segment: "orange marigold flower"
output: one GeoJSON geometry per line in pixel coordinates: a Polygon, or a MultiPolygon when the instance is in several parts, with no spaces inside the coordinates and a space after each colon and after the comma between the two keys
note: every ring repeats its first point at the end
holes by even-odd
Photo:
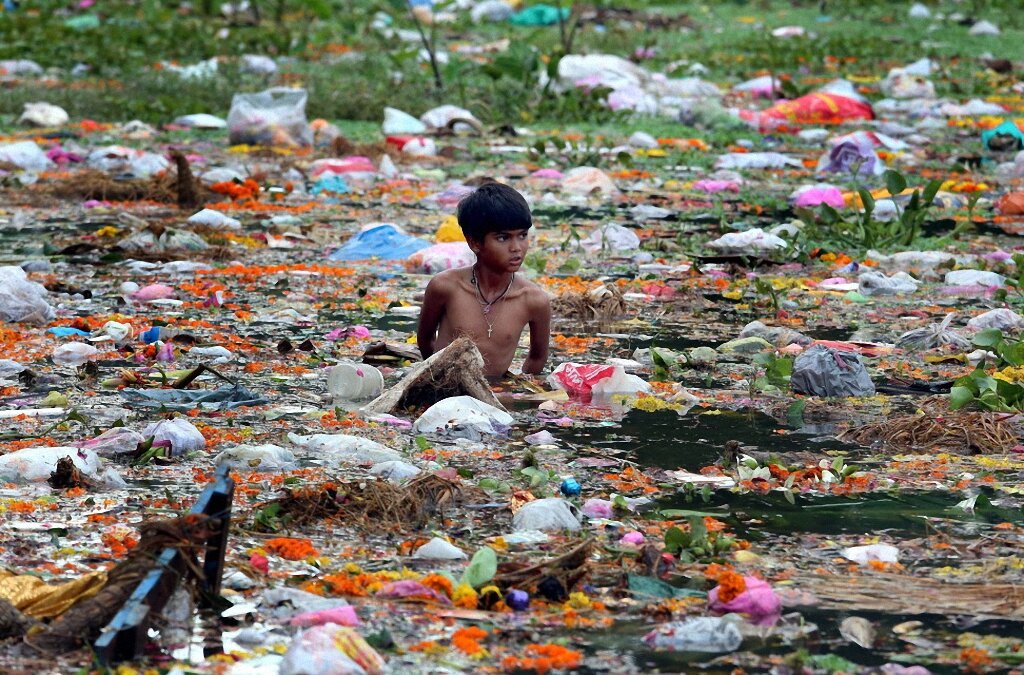
{"type": "Polygon", "coordinates": [[[318,555],[318,551],[314,548],[308,539],[277,538],[266,541],[265,547],[268,551],[272,552],[279,556],[288,560],[303,560],[310,557],[318,555]]]}

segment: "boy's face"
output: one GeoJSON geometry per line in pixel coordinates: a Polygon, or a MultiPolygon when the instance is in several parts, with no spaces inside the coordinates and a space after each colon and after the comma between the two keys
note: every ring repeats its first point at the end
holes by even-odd
{"type": "Polygon", "coordinates": [[[482,240],[467,239],[467,243],[476,254],[480,266],[497,273],[509,273],[519,271],[529,247],[529,229],[516,229],[514,230],[502,230],[487,233],[482,240]]]}

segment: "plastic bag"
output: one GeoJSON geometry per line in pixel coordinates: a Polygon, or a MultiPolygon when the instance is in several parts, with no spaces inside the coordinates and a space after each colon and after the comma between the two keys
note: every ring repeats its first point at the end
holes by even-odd
{"type": "Polygon", "coordinates": [[[446,398],[429,407],[414,423],[413,428],[416,433],[436,433],[452,438],[467,438],[471,440],[481,440],[483,436],[505,434],[514,423],[514,419],[509,413],[469,396],[464,395],[446,398]]]}
{"type": "Polygon", "coordinates": [[[26,273],[20,266],[2,266],[0,270],[0,321],[14,323],[21,322],[42,324],[54,319],[55,312],[46,299],[48,292],[42,285],[28,280],[26,273]]]}
{"type": "Polygon", "coordinates": [[[781,102],[763,111],[740,111],[741,118],[763,131],[778,129],[784,129],[790,125],[810,125],[839,124],[846,121],[859,119],[868,120],[874,119],[874,113],[869,103],[849,97],[827,92],[816,92],[788,101],[781,102]]]}
{"type": "Polygon", "coordinates": [[[738,338],[759,337],[780,348],[792,344],[809,345],[813,339],[793,329],[785,327],[768,326],[760,321],[752,321],[745,326],[739,334],[738,338]]]}
{"type": "Polygon", "coordinates": [[[170,442],[171,456],[178,456],[201,451],[206,447],[206,439],[196,427],[182,417],[150,423],[141,433],[146,438],[153,437],[154,444],[162,442],[170,442]]]}
{"type": "Polygon", "coordinates": [[[188,223],[202,225],[217,229],[227,229],[236,230],[241,229],[241,222],[214,209],[205,208],[186,219],[188,223]]]}
{"type": "Polygon", "coordinates": [[[591,390],[592,398],[606,398],[616,395],[636,396],[641,393],[649,394],[652,390],[650,384],[638,376],[625,373],[621,366],[617,366],[612,375],[595,383],[591,390]]]}
{"type": "Polygon", "coordinates": [[[385,660],[352,629],[329,623],[302,631],[292,640],[280,664],[279,675],[378,675],[383,672],[385,660]]]}
{"type": "Polygon", "coordinates": [[[791,378],[791,389],[797,393],[827,397],[870,396],[875,394],[875,387],[858,355],[840,352],[822,345],[815,345],[796,357],[791,378]]]}
{"type": "Polygon", "coordinates": [[[469,110],[449,104],[433,108],[420,116],[419,120],[430,128],[445,129],[451,125],[452,130],[459,132],[477,129],[482,129],[482,125],[469,110]]]}
{"type": "Polygon", "coordinates": [[[641,242],[634,230],[615,223],[611,223],[596,228],[585,238],[580,241],[580,246],[590,253],[606,250],[613,253],[619,253],[633,251],[639,248],[641,242]]]}
{"type": "Polygon", "coordinates": [[[971,341],[948,328],[956,313],[948,313],[940,324],[932,324],[923,328],[914,329],[903,334],[896,341],[897,346],[904,349],[928,350],[940,347],[949,347],[955,350],[965,350],[970,349],[972,345],[971,341]]]}
{"type": "Polygon", "coordinates": [[[788,247],[788,243],[776,235],[766,232],[760,228],[753,228],[740,232],[730,232],[707,244],[710,247],[725,253],[750,254],[756,255],[782,249],[788,247]]]}
{"type": "Polygon", "coordinates": [[[321,459],[331,463],[352,464],[370,463],[374,464],[389,461],[400,461],[404,459],[402,454],[381,444],[366,438],[343,434],[319,434],[304,436],[288,433],[289,441],[310,452],[314,459],[321,459]]]}
{"type": "Polygon", "coordinates": [[[0,475],[5,481],[34,482],[44,482],[56,468],[58,461],[66,457],[70,458],[82,475],[96,482],[112,487],[124,487],[124,481],[113,469],[105,468],[102,460],[96,452],[89,449],[73,447],[32,447],[23,449],[0,456],[0,475]]]}
{"type": "Polygon", "coordinates": [[[547,498],[530,501],[523,505],[515,514],[512,521],[513,529],[517,531],[528,530],[562,530],[577,531],[581,529],[578,511],[575,506],[560,498],[547,498]]]}
{"type": "Polygon", "coordinates": [[[138,432],[126,427],[114,427],[93,438],[75,443],[76,446],[93,451],[100,457],[113,458],[134,455],[139,445],[145,441],[145,437],[138,432]]]}
{"type": "Polygon", "coordinates": [[[896,563],[899,559],[899,548],[888,544],[871,544],[869,545],[854,546],[842,549],[841,554],[844,558],[862,565],[868,564],[871,561],[876,561],[888,563],[896,563]]]}
{"type": "Polygon", "coordinates": [[[289,450],[273,444],[265,444],[261,445],[240,445],[223,451],[213,459],[216,466],[227,465],[231,470],[264,471],[282,471],[296,468],[295,457],[289,450]]]}
{"type": "Polygon", "coordinates": [[[801,161],[778,152],[750,152],[748,153],[726,153],[717,158],[714,165],[715,169],[779,169],[787,167],[802,167],[801,161]]]}
{"type": "Polygon", "coordinates": [[[165,390],[125,389],[121,390],[121,395],[134,406],[153,407],[161,407],[171,410],[183,412],[197,407],[204,410],[234,409],[238,407],[263,405],[269,402],[267,399],[252,392],[240,385],[224,385],[215,390],[185,390],[169,389],[165,390]]]}
{"type": "Polygon", "coordinates": [[[582,166],[571,169],[564,174],[562,181],[562,190],[573,194],[586,195],[596,192],[610,195],[618,193],[618,189],[611,178],[601,170],[594,167],[582,166]]]}
{"type": "Polygon", "coordinates": [[[330,260],[362,260],[374,258],[386,260],[402,260],[408,258],[412,253],[431,246],[430,242],[407,234],[399,226],[384,223],[365,226],[361,231],[351,238],[341,247],[329,255],[330,260]]]}
{"type": "Polygon", "coordinates": [[[1019,332],[1024,326],[1024,317],[1009,309],[1005,308],[997,308],[971,318],[967,323],[967,329],[973,331],[979,331],[984,329],[995,328],[1005,332],[1019,332]]]}
{"type": "Polygon", "coordinates": [[[980,286],[990,288],[998,288],[1003,286],[1006,281],[1005,277],[994,272],[979,270],[954,270],[946,273],[944,283],[949,286],[980,286]]]}
{"type": "Polygon", "coordinates": [[[427,125],[423,122],[411,115],[401,110],[389,107],[384,107],[384,119],[382,125],[382,132],[386,135],[417,134],[424,133],[427,129],[427,125]]]}
{"type": "Polygon", "coordinates": [[[591,396],[594,385],[603,380],[609,378],[618,371],[622,371],[621,367],[609,365],[591,364],[580,364],[567,362],[559,365],[547,378],[548,383],[552,386],[565,391],[571,395],[584,397],[591,396]]]}
{"type": "Polygon", "coordinates": [[[92,345],[81,342],[72,342],[57,347],[51,355],[52,362],[57,365],[76,367],[83,365],[99,353],[98,349],[92,345]]]}
{"type": "Polygon", "coordinates": [[[476,256],[465,241],[435,244],[412,254],[406,261],[405,266],[408,271],[419,274],[434,274],[445,270],[472,265],[476,260],[476,256]]]}
{"type": "Polygon", "coordinates": [[[36,172],[46,170],[55,166],[44,151],[33,141],[23,141],[14,143],[0,145],[0,162],[12,163],[23,170],[36,172]]]}
{"type": "Polygon", "coordinates": [[[307,92],[302,89],[272,88],[258,93],[240,93],[234,95],[228,116],[229,142],[234,145],[241,144],[281,146],[312,146],[313,134],[306,117],[307,92]]]}
{"type": "Polygon", "coordinates": [[[897,272],[888,278],[884,273],[873,270],[865,270],[858,276],[858,292],[867,297],[908,294],[916,292],[920,282],[905,272],[897,272]]]}
{"type": "Polygon", "coordinates": [[[720,586],[713,589],[709,594],[709,609],[714,612],[723,613],[739,613],[745,615],[754,625],[773,625],[779,619],[781,612],[781,601],[769,584],[763,580],[752,576],[743,576],[746,588],[736,597],[724,602],[719,599],[720,586]]]}
{"type": "Polygon", "coordinates": [[[664,624],[644,636],[643,640],[650,648],[663,650],[711,653],[726,653],[734,651],[740,647],[743,638],[738,628],[733,621],[722,617],[696,617],[681,621],[664,624]]]}
{"type": "Polygon", "coordinates": [[[398,460],[378,462],[370,468],[368,472],[371,475],[379,476],[392,482],[399,483],[405,480],[421,473],[421,469],[410,463],[398,460]]]}
{"type": "Polygon", "coordinates": [[[25,103],[23,112],[18,120],[18,124],[25,124],[38,127],[50,128],[63,126],[68,123],[69,119],[68,113],[61,107],[44,102],[37,102],[33,103],[25,103]]]}
{"type": "Polygon", "coordinates": [[[1002,196],[996,204],[996,208],[1001,215],[1008,216],[1015,215],[1017,216],[1024,215],[1024,192],[1011,192],[1002,196]]]}
{"type": "Polygon", "coordinates": [[[384,381],[383,376],[374,366],[363,364],[340,363],[330,369],[327,380],[328,393],[336,400],[347,400],[351,401],[371,399],[379,395],[383,388],[384,381]]]}
{"type": "Polygon", "coordinates": [[[982,144],[988,149],[1001,152],[1010,151],[1018,151],[1024,148],[1024,131],[1012,120],[1006,120],[994,128],[984,131],[981,135],[982,144]]]}
{"type": "Polygon", "coordinates": [[[469,558],[466,553],[446,540],[442,539],[438,537],[434,537],[428,542],[417,549],[413,555],[414,559],[441,560],[460,560],[469,558]]]}

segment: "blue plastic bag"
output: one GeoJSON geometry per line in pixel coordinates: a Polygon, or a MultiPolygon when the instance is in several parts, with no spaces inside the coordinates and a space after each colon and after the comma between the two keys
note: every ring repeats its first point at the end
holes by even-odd
{"type": "Polygon", "coordinates": [[[407,234],[394,224],[382,224],[362,231],[351,238],[341,247],[330,254],[329,260],[362,260],[374,258],[389,260],[403,260],[413,253],[430,246],[430,242],[407,234]]]}

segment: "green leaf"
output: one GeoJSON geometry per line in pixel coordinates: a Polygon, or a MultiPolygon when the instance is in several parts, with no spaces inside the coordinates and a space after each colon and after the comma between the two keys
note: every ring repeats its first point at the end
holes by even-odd
{"type": "Polygon", "coordinates": [[[961,386],[955,386],[951,388],[950,395],[950,409],[955,411],[971,403],[974,399],[974,394],[969,388],[961,386]]]}
{"type": "Polygon", "coordinates": [[[628,574],[628,590],[635,595],[656,598],[696,597],[706,595],[703,591],[677,588],[665,582],[655,578],[636,574],[628,574]]]}
{"type": "Polygon", "coordinates": [[[900,194],[906,189],[907,185],[906,181],[903,175],[897,171],[891,170],[886,170],[883,175],[887,190],[892,197],[900,194]]]}
{"type": "Polygon", "coordinates": [[[430,443],[426,437],[421,435],[417,435],[415,441],[417,446],[420,451],[425,451],[430,447],[430,443]]]}
{"type": "Polygon", "coordinates": [[[858,193],[864,206],[865,211],[869,213],[874,211],[875,207],[875,201],[870,192],[863,188],[859,188],[858,193]]]}
{"type": "Polygon", "coordinates": [[[497,571],[497,557],[495,551],[489,547],[483,547],[475,553],[469,565],[463,573],[459,582],[461,584],[466,584],[475,588],[482,586],[491,580],[495,575],[497,571]]]}
{"type": "Polygon", "coordinates": [[[941,179],[932,179],[926,186],[923,192],[922,197],[923,206],[926,207],[931,206],[943,182],[941,179]]]}
{"type": "Polygon", "coordinates": [[[807,404],[806,398],[792,402],[787,411],[787,423],[792,426],[797,427],[803,426],[804,422],[803,418],[803,414],[807,404]]]}
{"type": "Polygon", "coordinates": [[[689,535],[680,528],[673,526],[666,531],[664,537],[665,551],[676,555],[688,547],[690,540],[689,535]]]}
{"type": "Polygon", "coordinates": [[[993,347],[1003,341],[1003,336],[1000,330],[995,328],[991,328],[989,329],[985,329],[977,333],[972,340],[973,344],[979,347],[993,347]]]}
{"type": "Polygon", "coordinates": [[[685,509],[665,509],[658,512],[660,518],[664,520],[669,520],[696,517],[702,518],[705,517],[713,517],[717,518],[723,515],[707,512],[685,509]]]}
{"type": "Polygon", "coordinates": [[[693,517],[688,520],[690,527],[690,538],[691,544],[700,543],[706,541],[707,534],[707,530],[702,518],[693,517]]]}

